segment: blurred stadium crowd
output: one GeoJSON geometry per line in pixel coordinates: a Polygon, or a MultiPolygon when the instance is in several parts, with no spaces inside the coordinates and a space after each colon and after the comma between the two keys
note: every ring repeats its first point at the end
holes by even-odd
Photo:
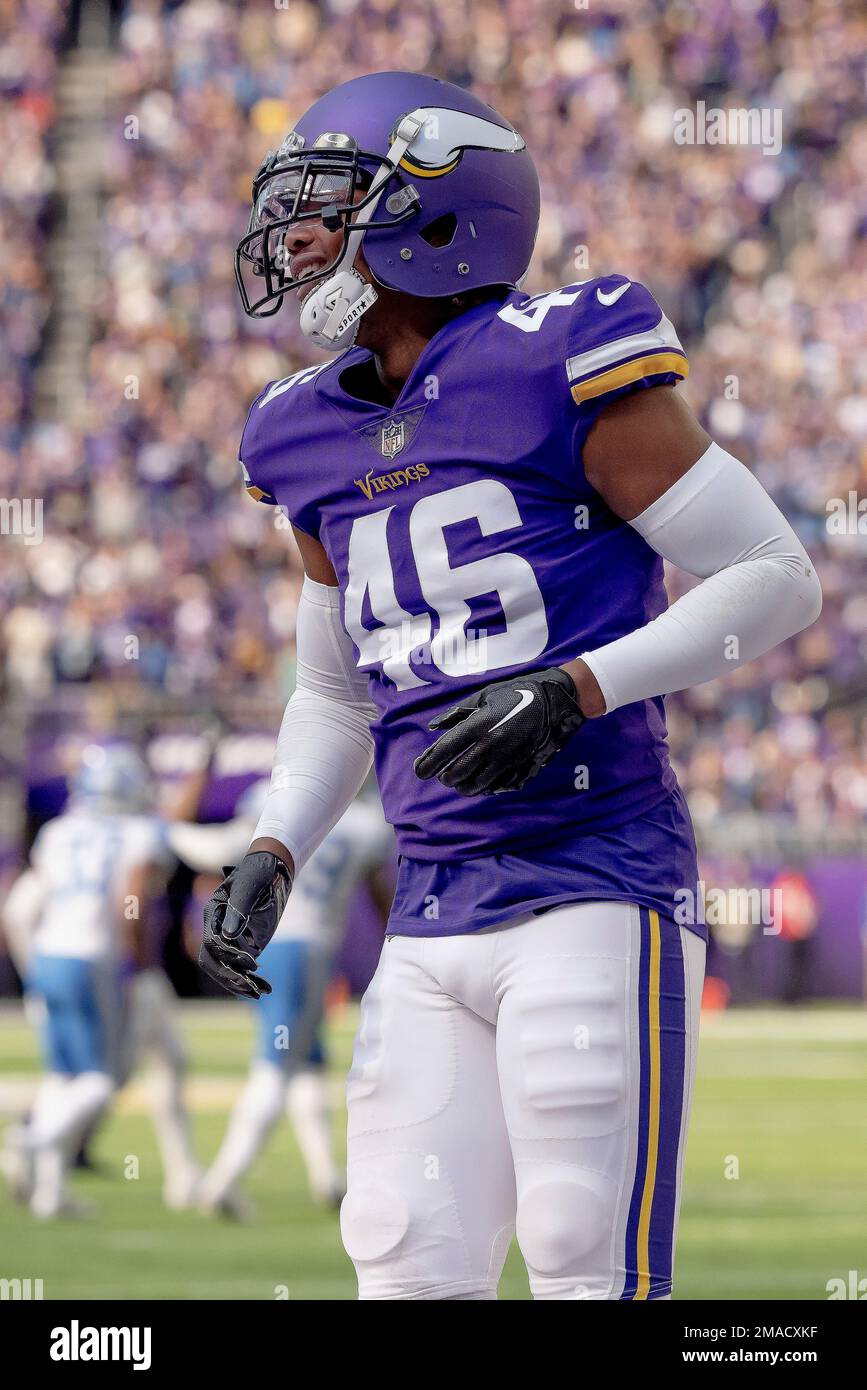
{"type": "Polygon", "coordinates": [[[262,157],[313,99],[338,80],[384,68],[419,68],[472,87],[515,121],[539,163],[544,212],[529,292],[616,270],[647,282],[681,332],[693,365],[687,393],[710,432],[754,469],[799,529],[821,572],[826,606],[817,626],[729,678],[670,700],[673,753],[697,821],[748,808],[792,815],[806,829],[859,824],[867,807],[867,749],[857,686],[867,644],[863,536],[828,531],[826,504],[867,488],[867,120],[864,113],[867,11],[857,0],[596,0],[587,8],[561,0],[340,0],[249,5],[231,0],[129,0],[122,12],[112,64],[114,87],[104,137],[105,202],[86,407],[75,421],[40,421],[32,412],[34,362],[49,309],[44,254],[50,229],[52,90],[62,23],[58,0],[0,0],[0,128],[5,145],[0,180],[3,233],[0,453],[4,495],[45,498],[43,544],[0,548],[0,670],[8,701],[46,710],[72,686],[92,691],[110,680],[111,699],[133,705],[151,694],[201,710],[256,696],[279,708],[290,685],[299,564],[271,511],[247,501],[238,485],[237,445],[248,404],[264,382],[310,362],[291,309],[259,325],[243,319],[232,279],[232,252],[246,221],[251,177],[262,157]],[[783,151],[773,158],[754,145],[679,145],[673,139],[674,112],[700,99],[718,107],[767,106],[782,111],[783,151]],[[140,640],[129,660],[128,634],[140,640]]]}
{"type": "Polygon", "coordinates": [[[49,309],[49,288],[44,258],[49,232],[48,211],[53,179],[47,140],[55,117],[54,91],[57,73],[57,48],[65,25],[59,5],[53,0],[21,5],[18,0],[0,0],[0,138],[4,152],[0,177],[0,385],[0,447],[3,451],[4,488],[17,477],[14,468],[15,452],[22,442],[35,364],[49,309]]]}

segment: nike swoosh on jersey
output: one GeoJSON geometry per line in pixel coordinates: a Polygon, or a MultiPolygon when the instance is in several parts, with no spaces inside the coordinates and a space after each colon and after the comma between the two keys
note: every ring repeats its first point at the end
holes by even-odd
{"type": "Polygon", "coordinates": [[[596,292],[598,301],[604,306],[609,307],[616,303],[631,286],[632,282],[628,282],[611,292],[606,293],[597,288],[596,292]]]}
{"type": "Polygon", "coordinates": [[[520,694],[521,698],[518,704],[495,724],[491,728],[489,732],[492,732],[502,726],[530,704],[534,698],[534,692],[528,690],[520,689],[516,692],[520,694]]]}

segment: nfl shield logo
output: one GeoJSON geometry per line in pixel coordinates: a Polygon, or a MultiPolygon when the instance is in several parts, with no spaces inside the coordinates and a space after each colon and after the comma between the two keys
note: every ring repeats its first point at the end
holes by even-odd
{"type": "Polygon", "coordinates": [[[391,420],[382,427],[380,444],[381,452],[384,458],[389,459],[394,458],[404,447],[405,443],[404,420],[391,420]]]}

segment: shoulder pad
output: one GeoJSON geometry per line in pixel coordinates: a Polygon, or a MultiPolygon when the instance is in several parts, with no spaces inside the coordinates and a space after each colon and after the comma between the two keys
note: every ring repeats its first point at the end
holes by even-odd
{"type": "Polygon", "coordinates": [[[672,324],[647,288],[619,274],[586,281],[571,317],[565,366],[571,393],[577,405],[639,386],[686,379],[689,370],[688,361],[672,324]]]}
{"type": "Polygon", "coordinates": [[[254,400],[250,408],[243,432],[239,452],[239,459],[246,491],[254,500],[276,506],[276,499],[266,482],[265,476],[269,471],[265,465],[268,453],[272,450],[275,442],[275,427],[285,417],[287,409],[295,410],[304,394],[297,389],[315,378],[331,362],[326,362],[302,369],[285,378],[269,382],[254,400]]]}

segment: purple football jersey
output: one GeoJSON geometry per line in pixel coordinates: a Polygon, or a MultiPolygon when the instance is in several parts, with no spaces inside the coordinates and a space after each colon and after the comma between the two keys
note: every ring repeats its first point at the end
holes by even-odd
{"type": "Polygon", "coordinates": [[[339,578],[344,620],[378,713],[373,725],[379,788],[402,855],[429,862],[521,853],[607,831],[639,819],[665,798],[682,808],[668,756],[662,698],[636,703],[586,724],[536,777],[519,790],[471,799],[414,775],[413,760],[435,740],[428,723],[465,696],[496,680],[567,661],[646,624],[666,607],[662,561],[634,529],[614,515],[584,477],[581,449],[600,408],[623,393],[685,378],[688,365],[674,330],[646,287],[614,275],[528,298],[517,290],[474,308],[445,325],[428,343],[391,409],[352,395],[353,370],[371,356],[362,348],[269,385],[252,404],[240,452],[251,495],[284,508],[293,524],[321,541],[339,578]]]}

